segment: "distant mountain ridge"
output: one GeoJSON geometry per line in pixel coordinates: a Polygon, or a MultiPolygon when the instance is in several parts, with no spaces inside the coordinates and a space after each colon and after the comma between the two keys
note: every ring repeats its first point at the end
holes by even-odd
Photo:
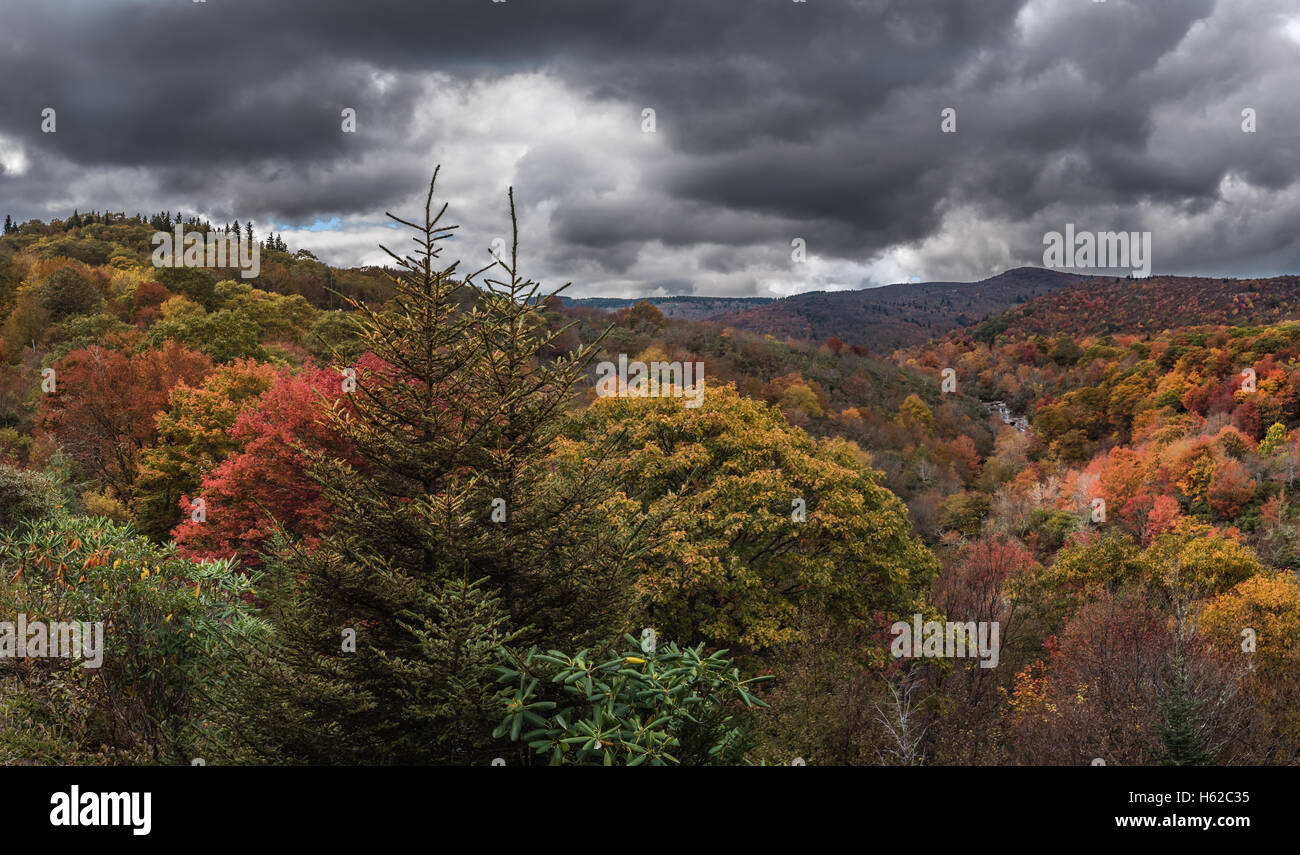
{"type": "MultiPolygon", "coordinates": [[[[665,297],[645,299],[671,318],[712,321],[729,327],[786,339],[825,341],[835,336],[846,344],[863,346],[879,354],[941,337],[954,329],[968,327],[1020,305],[1093,277],[1023,266],[974,283],[946,282],[904,283],[860,290],[807,292],[782,298],[665,297]]],[[[611,311],[641,302],[635,299],[585,298],[565,302],[611,311]]]]}
{"type": "Polygon", "coordinates": [[[681,320],[704,320],[743,306],[755,306],[771,303],[781,299],[770,297],[720,297],[698,296],[668,296],[670,297],[626,298],[561,298],[565,305],[576,305],[608,311],[614,311],[632,306],[644,300],[656,306],[666,317],[681,320]]]}

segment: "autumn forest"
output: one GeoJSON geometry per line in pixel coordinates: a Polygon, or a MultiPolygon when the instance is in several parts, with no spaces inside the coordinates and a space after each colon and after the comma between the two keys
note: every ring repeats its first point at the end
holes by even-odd
{"type": "Polygon", "coordinates": [[[481,270],[447,257],[450,220],[431,185],[425,211],[396,221],[416,248],[381,267],[338,269],[240,223],[216,224],[176,214],[74,213],[64,220],[7,223],[0,245],[0,613],[35,621],[103,621],[102,663],[9,653],[0,663],[0,764],[584,764],[607,765],[1294,764],[1300,757],[1300,341],[1294,281],[1043,279],[1038,271],[1013,271],[982,316],[955,316],[952,286],[906,293],[920,318],[933,309],[943,329],[895,348],[872,334],[798,337],[764,325],[786,301],[764,302],[743,315],[672,319],[648,300],[611,308],[569,301],[529,278],[527,246],[495,256],[481,270]],[[173,228],[257,247],[261,269],[155,265],[151,239],[173,228]],[[671,365],[703,363],[698,407],[629,382],[611,396],[596,393],[598,364],[642,362],[671,390],[671,365]],[[975,656],[898,640],[899,624],[995,627],[995,648],[975,656]],[[1105,289],[1145,301],[1138,316],[1105,289]]]}

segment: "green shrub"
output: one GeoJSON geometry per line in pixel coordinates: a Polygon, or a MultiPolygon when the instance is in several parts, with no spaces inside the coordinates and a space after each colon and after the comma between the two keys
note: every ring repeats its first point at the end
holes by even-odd
{"type": "MultiPolygon", "coordinates": [[[[639,649],[593,657],[586,650],[571,656],[553,650],[545,654],[534,648],[521,659],[505,651],[509,667],[501,667],[501,681],[515,683],[506,718],[493,735],[518,742],[529,760],[536,753],[553,765],[726,765],[741,762],[751,742],[746,720],[749,710],[768,705],[753,694],[754,685],[770,677],[744,679],[724,649],[705,656],[703,645],[682,650],[675,643],[648,653],[639,649]]],[[[626,640],[635,647],[637,641],[629,635],[626,640]]]]}
{"type": "Polygon", "coordinates": [[[61,498],[58,490],[52,479],[41,473],[0,464],[0,531],[10,529],[26,521],[43,519],[54,515],[60,510],[61,498]]]}
{"type": "Polygon", "coordinates": [[[249,646],[262,636],[263,626],[246,605],[256,578],[236,572],[233,560],[195,562],[179,556],[173,543],[162,548],[123,525],[106,520],[62,517],[0,536],[0,616],[26,615],[27,621],[103,622],[102,661],[96,669],[68,658],[0,659],[0,765],[35,762],[100,763],[189,762],[191,757],[204,757],[208,690],[222,680],[229,651],[249,646]]]}

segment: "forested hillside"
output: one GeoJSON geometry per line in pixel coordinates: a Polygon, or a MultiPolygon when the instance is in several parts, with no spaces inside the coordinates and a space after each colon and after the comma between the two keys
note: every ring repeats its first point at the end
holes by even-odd
{"type": "Polygon", "coordinates": [[[1262,324],[1300,317],[1300,276],[1285,276],[1263,279],[1247,279],[1176,276],[1154,276],[1134,278],[1092,277],[1039,298],[982,324],[975,333],[984,339],[1003,331],[1051,336],[1060,333],[1076,336],[1126,332],[1155,334],[1180,327],[1207,324],[1262,324]]]}
{"type": "MultiPolygon", "coordinates": [[[[231,270],[155,267],[144,250],[153,226],[139,221],[32,223],[5,237],[4,406],[0,480],[0,602],[29,621],[105,618],[104,666],[89,680],[76,660],[7,658],[0,662],[0,757],[16,763],[189,763],[483,763],[505,755],[523,762],[697,764],[788,759],[800,728],[792,689],[760,689],[810,643],[808,628],[835,632],[846,646],[889,615],[915,611],[938,564],[909,528],[904,505],[880,484],[866,453],[841,439],[813,437],[772,405],[712,379],[698,409],[670,398],[591,398],[591,361],[611,347],[698,347],[792,412],[822,418],[815,386],[786,377],[799,365],[830,379],[833,353],[688,329],[663,337],[637,313],[611,331],[567,324],[555,301],[505,263],[469,282],[438,257],[444,227],[427,211],[420,256],[383,271],[333,271],[266,238],[261,276],[248,283],[231,270]],[[573,696],[533,677],[585,671],[609,694],[573,696]],[[301,284],[311,278],[346,286],[319,294],[301,284]],[[613,725],[616,739],[590,736],[613,725]]],[[[898,397],[912,381],[894,366],[862,360],[854,372],[898,397]]]]}
{"type": "MultiPolygon", "coordinates": [[[[1294,570],[1300,557],[1300,323],[1185,327],[1150,335],[1082,332],[1105,307],[1084,295],[1112,283],[1022,269],[967,286],[938,283],[779,300],[725,321],[675,319],[646,301],[612,311],[566,302],[527,278],[526,255],[472,278],[440,255],[446,228],[433,205],[412,229],[421,251],[384,269],[336,270],[265,235],[255,279],[232,269],[154,266],[149,239],[181,218],[91,214],[9,230],[0,247],[0,606],[35,620],[105,618],[106,662],[92,677],[75,661],[0,659],[0,763],[442,763],[815,763],[1294,763],[1300,755],[1300,590],[1294,570]],[[890,626],[916,618],[999,625],[995,659],[898,656],[890,626]],[[704,363],[698,407],[671,395],[597,394],[598,365],[704,363]],[[1030,419],[1024,431],[989,411],[993,400],[1030,419]],[[1039,298],[972,330],[977,316],[1039,298]]],[[[1249,302],[1285,317],[1289,280],[1269,280],[1249,302]]],[[[183,228],[257,240],[246,228],[189,221],[183,228]]]]}
{"type": "Polygon", "coordinates": [[[739,329],[778,336],[824,341],[833,337],[883,355],[898,347],[918,344],[1000,314],[1015,306],[1091,278],[1036,268],[1017,268],[975,283],[939,282],[897,284],[861,290],[803,293],[755,307],[747,305],[713,315],[712,320],[739,329]]]}

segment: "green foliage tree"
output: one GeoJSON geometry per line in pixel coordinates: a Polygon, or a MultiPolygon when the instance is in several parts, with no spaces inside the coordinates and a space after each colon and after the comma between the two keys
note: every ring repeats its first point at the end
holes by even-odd
{"type": "Polygon", "coordinates": [[[212,273],[202,268],[184,267],[159,267],[154,274],[157,280],[169,289],[172,293],[185,295],[210,311],[214,307],[216,298],[215,291],[216,280],[212,273]]]}
{"type": "Polygon", "coordinates": [[[195,311],[183,312],[156,322],[143,341],[143,347],[160,347],[164,341],[174,341],[206,354],[219,364],[241,359],[266,360],[267,354],[260,343],[261,331],[257,323],[240,312],[225,309],[208,313],[195,306],[195,311]]]}
{"type": "Polygon", "coordinates": [[[112,315],[100,313],[88,315],[76,315],[68,318],[61,326],[59,341],[50,351],[49,358],[53,360],[61,358],[69,352],[115,339],[125,339],[131,332],[131,327],[112,315]]]}
{"type": "Polygon", "coordinates": [[[304,339],[304,343],[310,353],[322,363],[327,363],[334,359],[340,360],[346,364],[351,364],[363,353],[363,346],[358,337],[358,329],[355,316],[341,311],[326,311],[318,313],[304,339]]]}
{"type": "Polygon", "coordinates": [[[304,297],[298,294],[288,295],[271,293],[257,289],[246,283],[232,280],[226,280],[215,285],[215,297],[221,309],[228,311],[257,325],[260,338],[295,342],[302,339],[318,313],[304,297]]]}
{"type": "Polygon", "coordinates": [[[50,314],[51,320],[58,321],[73,315],[87,314],[93,311],[101,302],[101,295],[93,279],[83,271],[66,265],[51,273],[40,286],[41,304],[50,314]]]}

